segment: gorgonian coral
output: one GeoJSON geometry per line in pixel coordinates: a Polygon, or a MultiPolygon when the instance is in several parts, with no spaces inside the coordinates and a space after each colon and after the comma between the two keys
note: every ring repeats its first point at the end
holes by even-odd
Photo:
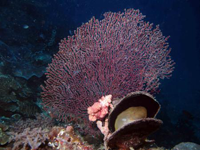
{"type": "Polygon", "coordinates": [[[41,95],[43,100],[44,106],[54,114],[52,115],[62,120],[66,120],[70,115],[70,118],[87,118],[87,107],[91,105],[103,96],[111,94],[113,99],[122,97],[128,93],[135,91],[143,91],[152,92],[156,91],[160,83],[159,80],[170,77],[171,73],[174,68],[174,63],[169,55],[170,51],[167,41],[168,37],[163,36],[158,25],[154,29],[152,24],[143,20],[145,16],[140,13],[139,10],[129,9],[124,12],[115,13],[109,12],[104,14],[104,20],[98,20],[93,17],[91,20],[75,30],[73,35],[61,41],[59,45],[59,52],[55,54],[51,64],[49,64],[46,75],[47,77],[46,86],[42,86],[43,91],[41,95]]]}

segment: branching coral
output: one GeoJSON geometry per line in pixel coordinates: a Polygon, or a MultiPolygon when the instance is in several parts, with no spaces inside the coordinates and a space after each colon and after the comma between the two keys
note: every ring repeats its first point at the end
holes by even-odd
{"type": "Polygon", "coordinates": [[[45,143],[45,142],[48,138],[48,130],[39,128],[35,128],[31,130],[29,129],[31,128],[26,128],[22,133],[18,133],[10,132],[9,134],[11,135],[10,139],[10,143],[12,141],[14,141],[14,144],[12,150],[19,150],[17,149],[26,150],[28,146],[29,147],[33,150],[37,149],[40,145],[45,143]]]}

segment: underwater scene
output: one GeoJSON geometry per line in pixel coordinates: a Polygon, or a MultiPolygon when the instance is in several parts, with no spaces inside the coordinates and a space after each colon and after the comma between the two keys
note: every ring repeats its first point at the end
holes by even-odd
{"type": "Polygon", "coordinates": [[[200,44],[200,0],[194,0],[0,0],[0,150],[200,150],[200,44]]]}

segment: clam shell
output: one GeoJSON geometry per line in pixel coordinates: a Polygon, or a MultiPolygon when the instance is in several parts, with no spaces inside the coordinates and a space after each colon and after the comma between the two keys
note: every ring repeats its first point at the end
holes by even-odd
{"type": "Polygon", "coordinates": [[[130,107],[142,106],[146,108],[147,110],[147,118],[154,118],[158,112],[160,108],[160,106],[158,102],[153,98],[153,96],[145,92],[139,91],[137,92],[133,92],[129,94],[120,100],[115,106],[109,115],[108,122],[108,127],[111,133],[115,131],[114,124],[116,119],[119,114],[130,107]]]}
{"type": "MultiPolygon", "coordinates": [[[[111,134],[111,135],[106,141],[106,145],[107,149],[124,149],[129,150],[130,146],[131,147],[135,149],[148,144],[148,143],[146,140],[147,136],[154,132],[155,131],[161,126],[162,122],[161,120],[153,118],[145,118],[143,119],[139,119],[124,126],[111,134]]],[[[155,141],[151,141],[151,143],[155,141]]]]}

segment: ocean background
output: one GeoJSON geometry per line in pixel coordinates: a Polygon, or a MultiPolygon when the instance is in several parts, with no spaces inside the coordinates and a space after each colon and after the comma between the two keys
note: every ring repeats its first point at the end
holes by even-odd
{"type": "Polygon", "coordinates": [[[129,8],[139,9],[142,14],[147,16],[144,20],[154,24],[154,28],[158,24],[164,36],[170,36],[168,42],[172,50],[170,54],[175,63],[175,68],[170,79],[165,79],[161,81],[160,92],[154,96],[161,103],[161,109],[157,117],[164,122],[160,130],[150,136],[156,140],[156,145],[170,148],[181,142],[192,142],[200,144],[200,57],[200,0],[0,0],[0,73],[1,77],[0,102],[0,122],[9,124],[21,118],[25,119],[30,118],[34,118],[37,113],[42,113],[41,100],[40,94],[41,90],[40,86],[46,79],[44,74],[49,63],[51,63],[52,56],[58,52],[58,44],[60,40],[69,36],[73,35],[73,31],[90,20],[93,16],[100,20],[104,18],[103,14],[108,11],[115,12],[123,11],[129,8]],[[4,78],[8,79],[7,84],[3,82],[4,78]],[[10,82],[15,79],[15,83],[10,82]],[[23,109],[28,109],[26,113],[23,109]]]}

